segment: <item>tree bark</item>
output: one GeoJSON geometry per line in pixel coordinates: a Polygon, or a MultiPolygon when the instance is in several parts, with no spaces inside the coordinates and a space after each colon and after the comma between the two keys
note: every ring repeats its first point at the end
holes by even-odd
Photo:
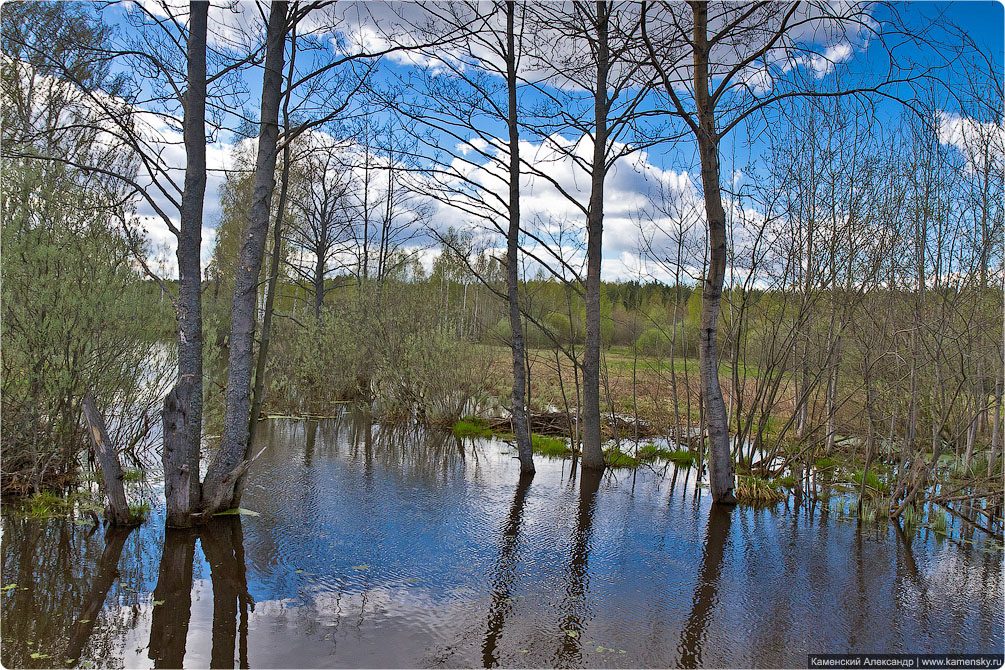
{"type": "Polygon", "coordinates": [[[105,517],[114,525],[125,526],[133,523],[124,491],[123,476],[117,453],[110,442],[104,421],[94,404],[91,394],[87,392],[83,398],[82,407],[89,429],[91,440],[97,460],[102,472],[105,489],[108,500],[108,506],[105,511],[105,517]]]}
{"type": "Polygon", "coordinates": [[[202,348],[201,275],[201,244],[203,209],[206,185],[206,142],[205,129],[207,32],[208,28],[208,3],[194,0],[190,2],[189,35],[187,49],[187,69],[188,88],[184,95],[183,139],[186,151],[186,170],[180,212],[180,234],[178,238],[177,257],[179,276],[177,308],[178,330],[178,381],[172,392],[176,401],[184,399],[186,406],[177,408],[186,420],[181,424],[185,433],[171,436],[176,441],[168,448],[169,426],[165,423],[164,458],[166,486],[177,489],[178,494],[168,499],[167,513],[170,525],[185,525],[184,518],[200,504],[199,482],[201,436],[203,359],[202,348]],[[187,470],[184,476],[180,475],[178,467],[168,468],[169,450],[172,463],[180,457],[187,470]]]}
{"type": "Polygon", "coordinates": [[[251,370],[256,314],[256,298],[271,210],[271,199],[274,188],[279,128],[278,120],[282,86],[287,12],[288,3],[283,0],[272,3],[267,33],[267,49],[264,71],[261,110],[261,123],[252,202],[236,274],[231,319],[229,366],[224,424],[220,447],[209,467],[203,487],[203,508],[211,514],[237,505],[240,498],[240,485],[246,468],[240,467],[247,460],[251,370]]]}
{"type": "Polygon", "coordinates": [[[735,504],[733,468],[730,451],[726,409],[719,382],[716,336],[726,267],[726,245],[725,212],[722,204],[719,179],[718,138],[715,127],[714,104],[710,98],[708,69],[709,49],[707,38],[707,5],[702,2],[690,2],[694,18],[694,77],[698,127],[697,139],[701,164],[701,173],[709,239],[709,264],[703,287],[699,340],[699,356],[701,391],[708,437],[708,470],[713,503],[735,504]]]}
{"type": "MultiPolygon", "coordinates": [[[[191,514],[194,510],[190,503],[191,479],[195,478],[189,456],[188,441],[192,431],[190,423],[196,419],[192,415],[194,404],[193,396],[197,391],[197,385],[191,375],[185,375],[165,398],[162,418],[164,430],[162,460],[165,482],[166,516],[165,526],[179,528],[189,527],[192,522],[191,514]]],[[[199,499],[198,489],[195,499],[199,499]]]]}
{"type": "MultiPolygon", "coordinates": [[[[290,165],[290,148],[288,142],[283,147],[283,160],[281,174],[281,184],[276,219],[273,229],[273,252],[271,257],[261,338],[255,372],[252,399],[252,407],[249,425],[249,441],[253,441],[256,422],[261,413],[264,397],[264,386],[267,361],[271,338],[271,328],[282,250],[282,227],[287,199],[290,165]]],[[[288,114],[284,107],[284,133],[289,131],[288,114]]],[[[283,103],[285,108],[288,104],[288,96],[283,103]]]]}
{"type": "Polygon", "coordinates": [[[594,142],[591,169],[591,190],[587,220],[587,274],[585,292],[586,333],[583,360],[583,435],[582,468],[587,469],[603,469],[605,465],[602,449],[600,418],[600,291],[603,218],[603,202],[606,171],[607,119],[608,110],[607,87],[610,60],[608,38],[609,9],[605,1],[597,1],[597,74],[594,104],[594,142]]]}
{"type": "Polygon", "coordinates": [[[515,23],[516,3],[510,0],[506,4],[506,74],[508,98],[509,162],[509,222],[507,234],[507,292],[511,337],[511,347],[513,370],[512,403],[512,425],[517,444],[522,473],[535,473],[531,438],[527,418],[527,410],[525,393],[527,380],[524,364],[525,346],[520,312],[518,258],[520,226],[519,181],[520,175],[519,152],[519,130],[517,114],[517,60],[515,42],[515,23]]]}

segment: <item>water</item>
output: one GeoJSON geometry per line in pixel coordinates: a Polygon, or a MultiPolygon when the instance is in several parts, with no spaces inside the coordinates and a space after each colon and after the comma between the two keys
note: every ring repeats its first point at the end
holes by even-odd
{"type": "Polygon", "coordinates": [[[323,421],[277,420],[261,424],[268,449],[253,466],[242,505],[260,516],[223,517],[195,532],[167,531],[158,516],[133,533],[95,531],[67,520],[28,521],[7,513],[3,521],[2,565],[3,591],[2,662],[7,667],[62,667],[66,657],[79,667],[576,667],[804,666],[811,652],[998,652],[1003,650],[1002,552],[995,547],[965,546],[928,533],[905,535],[893,526],[860,526],[819,508],[711,509],[708,493],[694,486],[694,471],[613,471],[601,478],[574,471],[570,461],[537,459],[538,475],[522,481],[512,452],[498,440],[460,441],[445,433],[372,425],[358,419],[323,421]]]}

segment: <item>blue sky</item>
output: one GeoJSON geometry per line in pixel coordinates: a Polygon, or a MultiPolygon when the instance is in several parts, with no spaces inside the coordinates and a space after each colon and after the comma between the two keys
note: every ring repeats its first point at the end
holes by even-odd
{"type": "MultiPolygon", "coordinates": [[[[639,228],[637,210],[644,207],[658,184],[671,185],[679,196],[693,201],[697,193],[695,151],[690,141],[656,147],[621,162],[610,177],[604,247],[606,279],[637,277],[642,270],[629,257],[637,255],[639,228]]],[[[919,2],[898,4],[893,7],[914,26],[925,26],[937,18],[946,18],[964,30],[1001,71],[1003,60],[1003,24],[1005,12],[1000,2],[975,1],[947,3],[919,2]]],[[[728,183],[732,173],[735,183],[757,178],[765,145],[760,134],[762,119],[755,119],[751,125],[741,124],[723,143],[723,181],[728,183]]],[[[579,211],[546,185],[541,178],[527,177],[524,182],[527,217],[553,216],[571,231],[581,224],[579,211]]],[[[219,215],[218,195],[224,169],[231,167],[229,155],[235,136],[224,132],[210,150],[211,176],[206,199],[204,260],[208,260],[219,215]]],[[[848,55],[839,55],[837,70],[842,77],[867,79],[885,66],[885,56],[877,44],[857,45],[848,55]]],[[[546,151],[552,158],[547,171],[585,203],[584,176],[573,167],[572,161],[556,158],[553,151],[546,151]]],[[[423,59],[396,57],[384,60],[376,77],[377,82],[390,83],[395,76],[409,76],[423,59]]],[[[243,82],[248,91],[244,103],[248,109],[256,108],[262,70],[255,68],[244,71],[243,82]]],[[[925,57],[946,35],[936,28],[921,49],[901,46],[900,55],[910,57],[925,57]]],[[[896,102],[880,101],[880,115],[884,120],[884,132],[889,132],[902,111],[896,102]]],[[[153,241],[169,249],[173,240],[161,223],[148,218],[148,227],[153,241]]],[[[545,150],[541,138],[525,131],[526,155],[545,150]]],[[[836,75],[828,66],[814,77],[820,85],[827,86],[836,75]]],[[[439,206],[433,218],[457,223],[458,215],[439,206]]],[[[257,16],[257,11],[246,5],[244,15],[227,15],[227,22],[257,16]]],[[[178,165],[183,164],[183,153],[176,144],[170,151],[178,165]]],[[[942,108],[953,114],[964,113],[949,99],[942,108]]],[[[886,7],[877,6],[874,16],[882,21],[886,18],[886,7]]],[[[173,253],[168,253],[165,273],[172,274],[173,253]]],[[[486,183],[493,183],[494,171],[488,168],[483,176],[486,183]]],[[[364,7],[386,13],[387,5],[369,5],[364,7]]],[[[578,139],[570,129],[561,135],[571,142],[578,139]]],[[[566,252],[577,259],[581,254],[571,247],[566,252]]],[[[149,207],[140,205],[139,214],[151,214],[149,207]]],[[[444,145],[453,148],[457,141],[444,138],[444,145]]],[[[428,264],[432,253],[424,252],[428,264]]],[[[807,62],[806,72],[813,70],[807,62]]]]}

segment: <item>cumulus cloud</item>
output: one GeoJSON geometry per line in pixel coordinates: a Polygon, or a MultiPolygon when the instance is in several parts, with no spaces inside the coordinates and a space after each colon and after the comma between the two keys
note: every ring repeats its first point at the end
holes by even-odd
{"type": "Polygon", "coordinates": [[[963,155],[968,173],[983,172],[995,166],[1001,169],[1005,160],[1005,126],[994,123],[984,123],[953,113],[939,110],[935,119],[939,141],[943,144],[953,146],[963,155]]]}

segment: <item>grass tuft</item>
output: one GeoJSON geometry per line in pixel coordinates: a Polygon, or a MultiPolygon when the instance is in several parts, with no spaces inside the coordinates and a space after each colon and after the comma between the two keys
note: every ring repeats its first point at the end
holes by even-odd
{"type": "Polygon", "coordinates": [[[459,420],[453,425],[452,430],[453,435],[458,438],[471,437],[491,437],[492,433],[484,420],[477,417],[468,416],[459,420]]]}
{"type": "Polygon", "coordinates": [[[621,451],[617,447],[606,450],[604,453],[607,465],[611,467],[626,468],[632,468],[637,466],[638,462],[635,458],[628,454],[621,451]]]}
{"type": "Polygon", "coordinates": [[[564,438],[545,436],[543,435],[531,434],[533,451],[549,457],[561,458],[571,455],[572,451],[564,438]]]}
{"type": "Polygon", "coordinates": [[[786,495],[782,491],[780,486],[775,482],[754,476],[741,476],[737,476],[737,483],[734,493],[739,503],[753,505],[767,505],[776,503],[785,499],[786,495]]]}

